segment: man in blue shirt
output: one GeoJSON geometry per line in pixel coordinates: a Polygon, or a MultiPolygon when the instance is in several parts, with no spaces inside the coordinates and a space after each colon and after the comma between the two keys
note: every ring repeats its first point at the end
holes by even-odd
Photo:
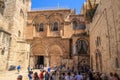
{"type": "Polygon", "coordinates": [[[49,66],[48,69],[48,73],[50,73],[51,68],[49,66]]]}
{"type": "Polygon", "coordinates": [[[29,80],[32,80],[32,72],[30,70],[28,76],[29,80]]]}
{"type": "Polygon", "coordinates": [[[20,72],[21,66],[19,64],[17,67],[18,74],[20,72]]]}

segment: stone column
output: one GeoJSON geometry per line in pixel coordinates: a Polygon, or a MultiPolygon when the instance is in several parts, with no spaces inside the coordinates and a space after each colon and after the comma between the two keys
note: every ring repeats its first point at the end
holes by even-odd
{"type": "Polygon", "coordinates": [[[48,67],[49,65],[49,56],[45,56],[44,59],[44,63],[45,67],[48,67]]]}
{"type": "Polygon", "coordinates": [[[30,56],[30,66],[33,67],[35,66],[35,56],[30,56]]]}
{"type": "Polygon", "coordinates": [[[73,54],[76,54],[76,47],[77,46],[73,45],[73,54]]]}
{"type": "Polygon", "coordinates": [[[0,53],[2,49],[2,44],[3,32],[0,32],[1,36],[0,34],[0,53]]]}

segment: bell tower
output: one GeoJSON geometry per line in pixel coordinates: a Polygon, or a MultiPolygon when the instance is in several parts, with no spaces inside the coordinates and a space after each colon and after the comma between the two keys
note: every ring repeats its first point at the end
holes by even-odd
{"type": "Polygon", "coordinates": [[[30,50],[28,48],[29,45],[26,43],[25,38],[25,28],[27,24],[26,22],[27,18],[27,12],[31,10],[31,0],[3,0],[5,1],[1,0],[3,1],[0,0],[0,3],[4,6],[2,7],[4,8],[0,8],[0,12],[1,10],[2,9],[3,12],[4,10],[3,16],[7,19],[9,24],[9,28],[8,28],[11,34],[11,42],[10,49],[8,65],[10,66],[11,65],[15,65],[15,66],[19,65],[24,66],[28,66],[28,55],[30,53],[26,50],[30,50]]]}

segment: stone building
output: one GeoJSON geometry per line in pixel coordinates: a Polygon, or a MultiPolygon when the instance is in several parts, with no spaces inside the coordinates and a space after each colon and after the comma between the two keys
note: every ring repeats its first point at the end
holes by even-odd
{"type": "Polygon", "coordinates": [[[78,63],[78,57],[76,57],[76,53],[78,56],[78,50],[81,57],[79,57],[80,61],[79,62],[82,60],[84,63],[87,62],[89,63],[89,40],[87,35],[85,32],[86,27],[85,25],[84,16],[82,15],[76,15],[74,10],[66,9],[62,9],[58,8],[60,9],[48,10],[33,10],[28,12],[27,26],[26,29],[26,39],[30,44],[30,60],[29,64],[32,66],[41,65],[54,67],[62,64],[67,64],[70,66],[72,66],[73,62],[76,62],[76,66],[78,63]],[[79,51],[82,49],[83,49],[83,51],[79,51]]]}
{"type": "Polygon", "coordinates": [[[35,66],[37,64],[43,64],[46,66],[54,66],[59,65],[62,63],[69,64],[70,60],[71,61],[73,65],[73,60],[77,64],[82,60],[83,61],[89,62],[87,58],[89,57],[89,51],[88,47],[89,45],[89,41],[88,37],[85,33],[85,28],[86,28],[85,24],[84,17],[83,15],[76,15],[74,10],[66,9],[45,10],[41,11],[37,10],[38,11],[31,11],[31,0],[0,0],[0,62],[3,66],[0,67],[0,71],[3,70],[8,70],[8,68],[12,65],[14,66],[21,65],[25,70],[29,63],[31,66],[35,66]],[[79,53],[80,53],[79,60],[78,59],[75,55],[79,53]],[[78,49],[82,50],[81,49],[81,47],[83,50],[81,54],[78,49]],[[81,57],[80,56],[82,54],[83,58],[81,57]],[[74,60],[71,59],[73,58],[74,60]]]}
{"type": "Polygon", "coordinates": [[[5,69],[3,70],[7,69],[8,65],[9,54],[10,42],[10,37],[11,35],[9,31],[6,30],[8,30],[7,27],[8,27],[7,22],[3,17],[2,15],[2,11],[0,14],[0,65],[2,63],[3,66],[0,67],[0,70],[5,69]]]}
{"type": "Polygon", "coordinates": [[[31,5],[31,1],[29,0],[0,0],[0,52],[1,50],[0,55],[0,64],[2,64],[2,67],[1,65],[0,70],[7,70],[11,64],[12,65],[17,66],[19,63],[23,68],[23,66],[26,67],[29,59],[28,60],[29,50],[29,45],[26,43],[25,38],[24,29],[27,23],[26,24],[27,16],[27,11],[28,11],[32,8],[30,7],[31,5]]]}
{"type": "Polygon", "coordinates": [[[92,21],[89,25],[90,43],[90,53],[91,67],[96,71],[104,72],[107,73],[112,72],[116,72],[120,74],[120,4],[119,6],[120,2],[119,0],[100,0],[99,4],[96,11],[92,21]]]}

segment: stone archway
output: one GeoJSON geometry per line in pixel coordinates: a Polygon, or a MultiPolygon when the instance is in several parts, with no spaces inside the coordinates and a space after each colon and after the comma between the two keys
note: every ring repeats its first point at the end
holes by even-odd
{"type": "Polygon", "coordinates": [[[45,59],[46,55],[47,55],[46,51],[46,47],[45,46],[40,44],[35,44],[35,43],[31,45],[31,52],[30,56],[31,54],[30,59],[30,65],[36,67],[34,68],[39,68],[41,64],[42,65],[46,66],[47,63],[45,59]]]}
{"type": "Polygon", "coordinates": [[[97,55],[95,56],[96,62],[96,71],[101,72],[102,72],[102,57],[101,53],[99,49],[96,49],[95,54],[97,55]]]}
{"type": "Polygon", "coordinates": [[[60,46],[56,45],[52,45],[49,49],[50,62],[50,66],[53,67],[60,65],[62,62],[62,57],[61,59],[62,54],[62,50],[60,46]]]}

